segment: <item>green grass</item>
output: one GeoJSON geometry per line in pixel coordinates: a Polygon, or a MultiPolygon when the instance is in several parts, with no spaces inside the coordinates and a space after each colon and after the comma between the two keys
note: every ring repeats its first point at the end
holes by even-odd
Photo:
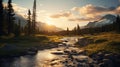
{"type": "Polygon", "coordinates": [[[6,37],[2,38],[4,37],[0,38],[0,55],[6,55],[13,54],[17,54],[23,52],[25,49],[33,47],[38,47],[44,49],[44,48],[48,48],[52,46],[56,46],[56,42],[57,43],[61,41],[59,39],[63,37],[61,36],[51,36],[41,35],[38,35],[34,36],[28,36],[14,37],[15,38],[11,37],[6,38],[8,37],[6,37]],[[17,49],[8,51],[6,50],[2,50],[2,48],[6,45],[4,44],[8,44],[19,48],[17,49]],[[54,45],[49,45],[52,43],[54,45]]]}
{"type": "Polygon", "coordinates": [[[109,52],[120,54],[120,34],[118,34],[113,32],[110,32],[106,33],[102,33],[90,36],[84,36],[86,37],[94,40],[94,43],[92,43],[84,47],[82,47],[82,49],[87,50],[87,54],[90,55],[96,53],[100,51],[104,51],[109,52]]]}

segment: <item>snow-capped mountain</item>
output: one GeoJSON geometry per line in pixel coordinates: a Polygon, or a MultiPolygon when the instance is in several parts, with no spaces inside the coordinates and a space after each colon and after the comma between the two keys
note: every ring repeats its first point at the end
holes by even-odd
{"type": "Polygon", "coordinates": [[[116,20],[116,16],[111,14],[106,14],[108,15],[103,16],[99,21],[89,22],[85,27],[89,28],[90,27],[100,27],[106,25],[111,24],[116,20]]]}

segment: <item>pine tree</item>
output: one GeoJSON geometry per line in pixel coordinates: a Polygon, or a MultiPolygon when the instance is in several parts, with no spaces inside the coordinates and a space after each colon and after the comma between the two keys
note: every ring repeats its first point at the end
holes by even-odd
{"type": "Polygon", "coordinates": [[[34,0],[33,7],[33,13],[32,18],[32,22],[33,34],[35,34],[36,30],[36,0],[34,0]]]}
{"type": "Polygon", "coordinates": [[[73,30],[74,35],[77,35],[77,29],[76,26],[73,30]]]}
{"type": "Polygon", "coordinates": [[[78,23],[77,26],[77,35],[80,35],[81,34],[80,29],[80,27],[78,23]]]}
{"type": "Polygon", "coordinates": [[[22,35],[21,34],[21,20],[18,20],[18,36],[22,35]]]}
{"type": "Polygon", "coordinates": [[[7,6],[4,6],[4,12],[3,13],[4,17],[3,21],[4,19],[3,23],[4,21],[4,32],[6,36],[8,33],[8,24],[7,17],[8,19],[7,14],[7,6]]]}
{"type": "Polygon", "coordinates": [[[67,32],[66,30],[67,34],[68,36],[70,32],[68,27],[67,26],[67,32]]]}
{"type": "Polygon", "coordinates": [[[8,12],[7,10],[8,14],[7,12],[8,21],[7,19],[8,25],[8,34],[13,33],[14,33],[14,21],[15,19],[14,14],[15,16],[14,11],[12,7],[12,3],[11,5],[12,1],[13,0],[9,0],[8,3],[8,12]]]}
{"type": "Polygon", "coordinates": [[[32,27],[31,20],[31,12],[29,8],[28,13],[28,35],[31,35],[32,31],[31,32],[32,27]]]}
{"type": "Polygon", "coordinates": [[[115,22],[115,26],[114,26],[116,30],[116,32],[120,33],[120,16],[118,15],[115,22]]]}
{"type": "Polygon", "coordinates": [[[14,26],[15,28],[15,29],[14,33],[16,37],[19,36],[20,36],[21,32],[21,20],[18,19],[18,23],[13,25],[16,25],[14,26]]]}
{"type": "Polygon", "coordinates": [[[0,36],[3,35],[4,35],[4,30],[3,32],[4,28],[3,17],[3,3],[2,5],[3,0],[0,0],[0,36]]]}

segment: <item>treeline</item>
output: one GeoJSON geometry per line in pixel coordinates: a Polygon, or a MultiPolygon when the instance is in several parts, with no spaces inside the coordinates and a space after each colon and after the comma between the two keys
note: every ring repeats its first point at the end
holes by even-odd
{"type": "Polygon", "coordinates": [[[81,29],[79,25],[76,26],[76,28],[75,26],[73,30],[69,30],[69,28],[66,29],[66,31],[62,31],[57,33],[57,34],[62,35],[78,35],[91,34],[91,35],[94,34],[104,32],[111,32],[111,31],[115,32],[120,33],[120,16],[118,15],[117,14],[116,20],[111,24],[105,25],[100,27],[96,27],[86,28],[81,29]]]}
{"type": "MultiPolygon", "coordinates": [[[[23,23],[25,24],[23,25],[20,24],[22,23],[20,19],[15,17],[15,14],[12,3],[12,0],[8,0],[7,5],[3,4],[3,0],[0,0],[0,36],[6,35],[4,36],[9,35],[19,36],[23,34],[24,35],[31,35],[35,34],[36,31],[37,33],[36,27],[36,23],[35,25],[36,21],[36,14],[35,9],[36,11],[36,6],[35,6],[34,6],[33,10],[33,14],[32,15],[30,10],[28,10],[28,14],[27,23],[23,23]]],[[[36,0],[34,0],[34,5],[37,5],[36,4],[36,0]]]]}
{"type": "Polygon", "coordinates": [[[4,35],[8,34],[15,33],[15,27],[18,27],[17,24],[13,23],[15,22],[15,18],[14,15],[15,15],[13,7],[11,3],[13,2],[10,0],[8,1],[7,6],[4,7],[3,2],[3,0],[0,0],[0,35],[4,35]]]}
{"type": "Polygon", "coordinates": [[[77,24],[76,28],[75,26],[73,30],[69,30],[68,26],[67,29],[63,31],[58,32],[57,34],[62,35],[81,35],[81,29],[79,25],[77,24]]]}

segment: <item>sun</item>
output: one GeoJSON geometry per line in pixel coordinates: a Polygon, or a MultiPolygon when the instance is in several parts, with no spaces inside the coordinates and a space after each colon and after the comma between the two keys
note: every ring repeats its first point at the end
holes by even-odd
{"type": "Polygon", "coordinates": [[[52,25],[52,22],[48,20],[45,22],[49,25],[52,25]]]}
{"type": "Polygon", "coordinates": [[[51,20],[48,18],[47,17],[46,22],[48,25],[53,25],[51,20]]]}

